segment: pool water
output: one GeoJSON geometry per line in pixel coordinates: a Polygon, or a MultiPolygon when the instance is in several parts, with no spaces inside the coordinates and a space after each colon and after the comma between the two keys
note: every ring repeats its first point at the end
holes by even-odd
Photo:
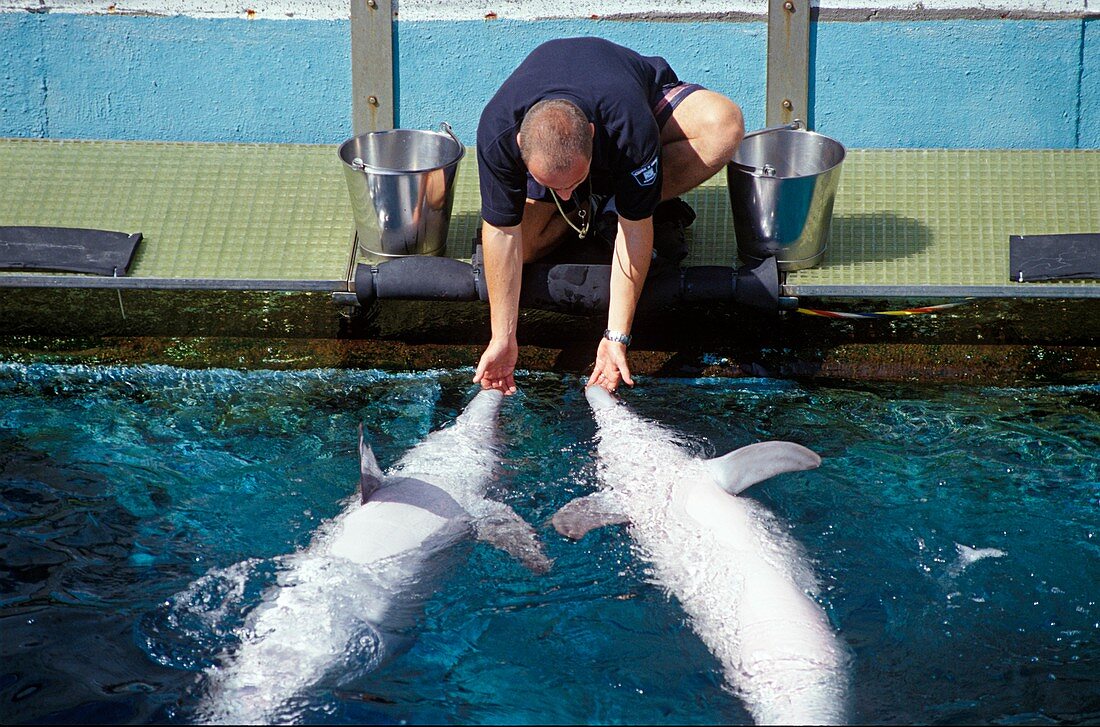
{"type": "MultiPolygon", "coordinates": [[[[356,428],[362,421],[384,469],[432,430],[450,422],[473,394],[468,370],[405,374],[359,371],[258,372],[1,364],[0,380],[0,722],[189,722],[195,720],[207,669],[236,644],[249,616],[276,583],[283,557],[307,545],[320,522],[339,513],[357,482],[356,428]]],[[[793,439],[823,455],[821,469],[778,477],[745,492],[776,514],[805,549],[822,584],[820,601],[851,654],[851,720],[859,723],[1100,723],[1100,385],[999,389],[879,386],[828,388],[764,379],[644,380],[623,396],[635,411],[676,431],[702,457],[765,439],[793,439]]],[[[322,676],[283,716],[312,723],[750,723],[749,714],[723,685],[719,665],[687,625],[678,604],[654,584],[623,527],[606,528],[570,544],[547,523],[559,506],[595,489],[594,422],[576,377],[530,374],[501,411],[503,473],[495,494],[536,527],[555,565],[539,576],[488,545],[476,544],[428,602],[403,654],[379,666],[365,662],[322,676]]]]}

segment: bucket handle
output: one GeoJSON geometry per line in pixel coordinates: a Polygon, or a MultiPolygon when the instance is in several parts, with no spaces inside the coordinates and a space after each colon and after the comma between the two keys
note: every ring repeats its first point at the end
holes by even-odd
{"type": "MultiPolygon", "coordinates": [[[[459,145],[460,149],[465,148],[454,132],[450,124],[444,121],[440,125],[441,130],[449,136],[459,145]]],[[[356,157],[351,160],[350,167],[356,171],[366,171],[367,166],[361,157],[356,157]]]]}
{"type": "Polygon", "coordinates": [[[795,130],[806,129],[805,123],[800,119],[796,119],[791,122],[786,124],[769,127],[749,132],[745,134],[743,138],[748,138],[757,135],[776,131],[787,130],[795,130]]]}
{"type": "MultiPolygon", "coordinates": [[[[760,168],[753,167],[731,160],[730,164],[741,170],[748,172],[758,177],[766,177],[773,178],[777,176],[777,171],[773,165],[767,164],[760,168]]],[[[806,129],[805,123],[800,119],[796,119],[789,123],[765,128],[746,133],[743,139],[753,136],[776,131],[787,130],[795,130],[806,129]]]]}
{"type": "Polygon", "coordinates": [[[452,126],[447,122],[445,121],[440,123],[441,130],[451,137],[459,146],[461,148],[465,147],[454,132],[452,126]]]}

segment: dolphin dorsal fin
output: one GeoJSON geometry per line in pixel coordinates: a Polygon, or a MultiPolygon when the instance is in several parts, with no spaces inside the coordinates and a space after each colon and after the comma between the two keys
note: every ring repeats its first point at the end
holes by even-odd
{"type": "Polygon", "coordinates": [[[361,503],[367,502],[372,494],[380,485],[384,475],[378,464],[372,449],[369,445],[365,443],[363,425],[359,424],[360,482],[361,503]]]}
{"type": "Polygon", "coordinates": [[[705,465],[717,484],[731,495],[737,495],[752,485],[783,473],[801,471],[818,467],[821,462],[821,457],[804,446],[784,441],[769,441],[746,446],[720,457],[704,461],[705,465]]]}

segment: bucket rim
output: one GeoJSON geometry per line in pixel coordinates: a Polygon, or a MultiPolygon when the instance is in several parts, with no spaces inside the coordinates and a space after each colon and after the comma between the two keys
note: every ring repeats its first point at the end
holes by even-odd
{"type": "Polygon", "coordinates": [[[840,150],[840,157],[835,163],[813,173],[799,174],[780,176],[772,176],[763,173],[759,167],[742,163],[733,158],[727,163],[727,168],[734,167],[738,171],[746,173],[758,179],[773,179],[779,181],[791,179],[798,179],[819,176],[835,169],[841,165],[847,156],[847,148],[843,143],[831,137],[812,130],[804,129],[799,130],[791,129],[777,129],[769,133],[791,133],[812,135],[824,139],[837,145],[840,150]]]}
{"type": "Polygon", "coordinates": [[[341,162],[344,166],[356,172],[367,172],[384,175],[416,174],[443,169],[456,164],[464,158],[467,150],[466,146],[454,136],[439,131],[410,129],[391,129],[379,131],[368,132],[354,136],[342,142],[338,148],[337,152],[341,162]],[[363,170],[354,166],[345,159],[343,152],[348,145],[357,140],[372,136],[385,135],[391,134],[426,134],[442,137],[457,144],[458,149],[456,155],[443,163],[414,169],[400,169],[375,165],[362,160],[363,170]]]}

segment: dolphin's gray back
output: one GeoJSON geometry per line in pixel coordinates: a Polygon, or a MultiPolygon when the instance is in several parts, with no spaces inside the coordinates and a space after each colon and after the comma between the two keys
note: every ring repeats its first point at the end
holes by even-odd
{"type": "Polygon", "coordinates": [[[447,492],[434,484],[415,478],[400,477],[388,479],[383,487],[375,491],[369,499],[374,502],[389,502],[409,505],[430,512],[438,517],[452,520],[457,519],[466,519],[468,515],[465,509],[447,492]]]}
{"type": "MultiPolygon", "coordinates": [[[[452,425],[434,431],[424,440],[408,451],[389,472],[387,479],[413,478],[428,482],[446,492],[469,512],[485,497],[486,488],[499,464],[496,420],[503,394],[495,390],[481,390],[470,402],[452,425]]],[[[384,482],[382,490],[389,486],[384,482]]]]}

